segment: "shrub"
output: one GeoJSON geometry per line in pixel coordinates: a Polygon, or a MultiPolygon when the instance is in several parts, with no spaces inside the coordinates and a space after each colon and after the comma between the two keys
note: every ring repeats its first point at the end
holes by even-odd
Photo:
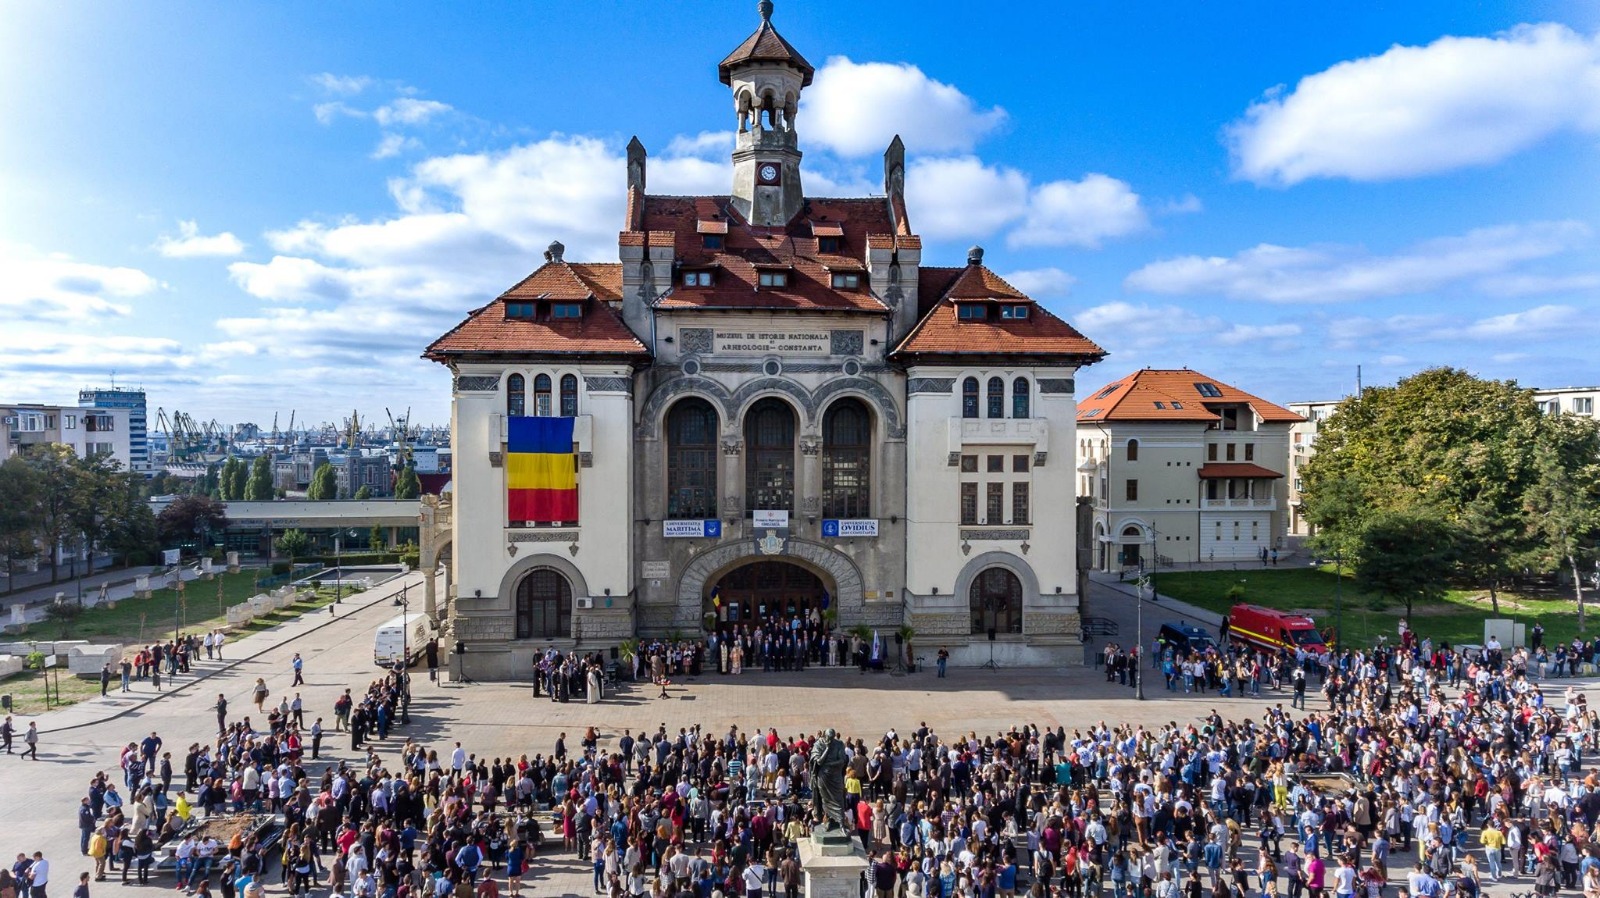
{"type": "Polygon", "coordinates": [[[1239,584],[1233,584],[1225,593],[1225,598],[1232,603],[1239,603],[1245,600],[1245,589],[1243,585],[1239,584]]]}

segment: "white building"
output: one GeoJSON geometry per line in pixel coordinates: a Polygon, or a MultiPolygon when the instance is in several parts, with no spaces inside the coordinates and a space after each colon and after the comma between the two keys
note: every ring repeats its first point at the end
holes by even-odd
{"type": "Polygon", "coordinates": [[[1600,387],[1566,387],[1564,388],[1534,388],[1534,395],[1542,410],[1548,414],[1565,413],[1594,418],[1597,414],[1596,410],[1600,403],[1596,401],[1600,394],[1600,387]]]}
{"type": "Polygon", "coordinates": [[[1092,497],[1096,567],[1104,571],[1138,566],[1153,552],[1159,563],[1223,561],[1258,558],[1263,549],[1281,548],[1287,528],[1287,492],[1281,483],[1288,468],[1289,431],[1301,419],[1299,414],[1190,369],[1142,369],[1108,385],[1080,402],[1077,414],[1079,491],[1092,497]]]}
{"type": "Polygon", "coordinates": [[[635,138],[627,152],[628,203],[615,262],[573,262],[553,243],[543,266],[433,343],[425,354],[453,372],[453,497],[443,505],[424,503],[424,566],[435,557],[450,567],[449,624],[464,645],[471,677],[526,678],[534,653],[548,646],[605,646],[632,635],[696,634],[798,620],[874,627],[887,640],[902,623],[916,628],[918,646],[948,646],[958,664],[989,659],[1038,664],[1081,663],[1072,465],[1076,370],[1103,357],[1101,348],[985,268],[978,248],[958,267],[926,267],[904,196],[905,150],[897,137],[884,154],[884,196],[842,199],[805,196],[795,115],[814,68],[772,28],[766,3],[758,29],[718,66],[737,112],[733,183],[728,195],[684,197],[647,194],[647,153],[635,138]]]}
{"type": "Polygon", "coordinates": [[[78,456],[109,455],[126,470],[131,469],[130,410],[125,408],[88,408],[72,405],[25,404],[0,404],[0,461],[43,444],[60,444],[70,446],[78,456]]]}

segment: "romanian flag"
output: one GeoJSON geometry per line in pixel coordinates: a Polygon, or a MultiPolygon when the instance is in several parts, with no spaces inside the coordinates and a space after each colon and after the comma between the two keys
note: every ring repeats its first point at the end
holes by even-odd
{"type": "Polygon", "coordinates": [[[574,417],[509,417],[508,422],[508,440],[506,462],[508,517],[511,526],[551,523],[574,523],[578,521],[578,500],[573,432],[574,417]]]}

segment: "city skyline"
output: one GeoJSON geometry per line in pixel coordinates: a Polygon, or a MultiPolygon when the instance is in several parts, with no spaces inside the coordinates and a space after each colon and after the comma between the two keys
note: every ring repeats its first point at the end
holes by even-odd
{"type": "MultiPolygon", "coordinates": [[[[1577,3],[1418,5],[1401,10],[1308,10],[1291,22],[1266,4],[1121,10],[1021,5],[989,17],[952,5],[866,7],[783,0],[773,19],[819,69],[796,120],[809,195],[875,194],[880,153],[895,133],[907,142],[909,215],[931,265],[959,265],[969,244],[983,244],[989,264],[1112,352],[1079,377],[1080,393],[1145,366],[1204,369],[1279,402],[1335,398],[1354,389],[1356,365],[1376,384],[1440,363],[1547,388],[1600,380],[1586,357],[1600,286],[1595,148],[1600,118],[1600,12],[1577,3]]],[[[155,11],[103,4],[13,6],[0,51],[0,307],[11,323],[0,336],[0,395],[11,401],[64,402],[85,386],[145,387],[155,407],[270,427],[274,411],[311,425],[386,406],[423,424],[448,422],[448,373],[418,357],[426,342],[533,270],[550,240],[565,242],[569,259],[612,261],[623,212],[623,146],[636,133],[651,153],[651,192],[727,193],[734,114],[712,67],[756,22],[753,1],[664,6],[623,2],[543,9],[175,5],[155,11]]]]}

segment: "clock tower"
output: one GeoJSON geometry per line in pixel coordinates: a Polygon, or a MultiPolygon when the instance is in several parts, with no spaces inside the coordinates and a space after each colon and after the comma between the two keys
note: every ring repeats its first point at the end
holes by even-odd
{"type": "Polygon", "coordinates": [[[738,122],[734,164],[733,205],[750,224],[760,227],[783,226],[798,213],[803,203],[800,169],[801,156],[794,125],[801,90],[813,82],[814,68],[771,26],[772,0],[761,0],[758,6],[762,21],[757,30],[719,64],[720,80],[732,90],[738,122]]]}

